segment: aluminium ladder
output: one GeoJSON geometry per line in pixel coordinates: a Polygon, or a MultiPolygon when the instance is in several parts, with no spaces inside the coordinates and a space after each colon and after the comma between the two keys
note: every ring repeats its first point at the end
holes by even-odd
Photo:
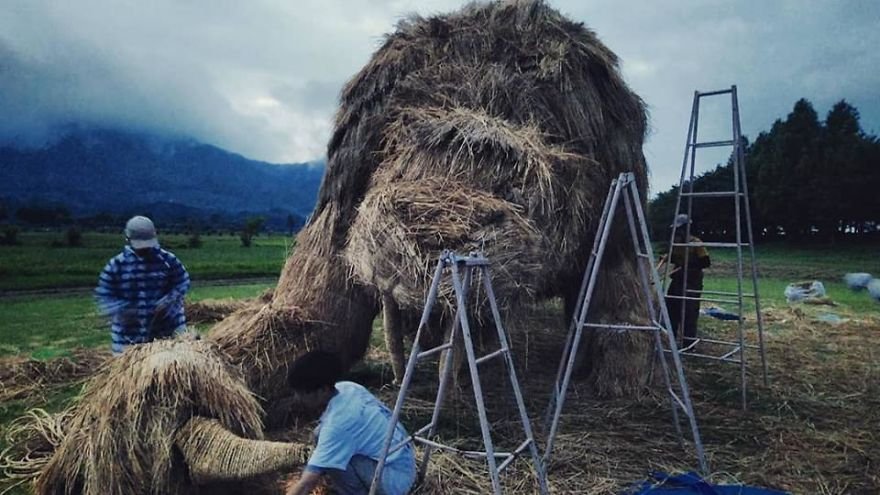
{"type": "MultiPolygon", "coordinates": [[[[737,256],[737,292],[724,291],[688,290],[685,275],[681,294],[666,295],[669,299],[682,299],[680,321],[684,323],[685,301],[689,300],[736,304],[738,319],[737,336],[735,341],[697,337],[693,342],[677,351],[683,356],[739,364],[741,384],[741,403],[744,410],[747,406],[746,349],[757,350],[761,361],[764,385],[768,385],[767,363],[764,344],[763,325],[757,279],[757,269],[745,166],[744,144],[741,134],[737,89],[735,84],[728,89],[704,92],[695,91],[679,185],[679,192],[673,219],[680,213],[687,213],[688,219],[692,219],[694,199],[732,198],[734,202],[736,229],[735,242],[691,242],[691,222],[686,223],[684,242],[676,242],[676,228],[673,222],[669,246],[670,255],[676,246],[685,249],[683,271],[687,273],[690,247],[735,248],[737,256]],[[694,191],[697,149],[732,146],[733,189],[725,191],[694,191]],[[728,141],[697,142],[700,100],[704,98],[730,95],[732,115],[732,139],[728,141]],[[754,299],[757,333],[757,343],[752,343],[748,341],[745,327],[744,298],[754,299]],[[752,293],[743,293],[744,268],[743,247],[748,247],[752,285],[752,293]],[[703,347],[723,348],[722,354],[713,354],[709,351],[701,351],[703,347]],[[682,212],[682,198],[686,198],[686,210],[682,212]],[[745,222],[746,238],[743,240],[743,215],[745,222]]],[[[671,263],[666,263],[663,280],[665,285],[671,263]]]]}
{"type": "Polygon", "coordinates": [[[536,475],[540,493],[548,494],[545,475],[516,375],[506,332],[502,325],[500,314],[491,281],[488,259],[481,255],[460,256],[450,251],[444,251],[439,258],[402,382],[387,431],[383,447],[373,479],[369,495],[377,493],[379,483],[388,455],[402,448],[411,442],[425,445],[424,456],[420,465],[418,480],[423,479],[433,450],[438,449],[454,452],[469,458],[486,458],[494,494],[501,495],[500,473],[528,449],[536,475]],[[457,341],[464,343],[485,451],[464,450],[442,444],[434,439],[452,368],[453,356],[457,341]],[[525,439],[516,449],[510,452],[496,452],[486,411],[478,369],[481,364],[498,357],[503,359],[515,397],[525,439]],[[405,399],[418,362],[422,359],[444,351],[445,364],[441,369],[439,383],[431,421],[395,445],[391,445],[405,399]],[[480,276],[491,311],[497,333],[500,348],[481,357],[476,357],[468,318],[467,291],[475,275],[480,276]],[[450,272],[456,303],[456,317],[446,342],[434,348],[421,350],[420,337],[427,324],[438,294],[439,286],[445,271],[450,272]]]}
{"type": "Polygon", "coordinates": [[[709,470],[680,357],[677,352],[665,353],[663,339],[669,348],[676,350],[676,344],[663,298],[658,271],[654,263],[653,250],[647,228],[636,181],[633,173],[623,173],[612,181],[582,282],[576,308],[572,318],[567,339],[559,366],[547,419],[550,424],[543,460],[546,469],[553,446],[582,335],[584,329],[603,329],[617,331],[648,331],[654,335],[654,351],[661,364],[664,381],[669,397],[675,429],[682,444],[684,439],[679,418],[679,408],[688,419],[695,451],[702,473],[708,474],[709,470]],[[589,322],[590,305],[610,235],[615,214],[621,201],[625,208],[628,229],[636,256],[646,319],[650,321],[650,325],[635,325],[631,323],[603,324],[589,322]],[[670,354],[677,378],[675,382],[671,379],[671,371],[667,358],[670,354]]]}

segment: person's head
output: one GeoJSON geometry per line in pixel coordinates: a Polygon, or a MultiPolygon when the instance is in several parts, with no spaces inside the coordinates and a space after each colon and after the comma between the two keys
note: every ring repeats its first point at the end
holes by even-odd
{"type": "Polygon", "coordinates": [[[142,216],[134,216],[126,222],[125,231],[125,237],[127,242],[138,254],[142,256],[159,247],[155,226],[149,218],[142,216]]]}
{"type": "Polygon", "coordinates": [[[306,412],[322,412],[327,403],[336,393],[335,384],[342,377],[343,371],[342,363],[336,354],[326,351],[318,351],[310,352],[300,357],[290,366],[288,374],[288,385],[296,395],[298,405],[306,412]]]}
{"type": "Polygon", "coordinates": [[[673,222],[669,227],[675,229],[675,233],[677,238],[683,238],[686,232],[687,226],[691,221],[687,214],[677,214],[673,222]]]}

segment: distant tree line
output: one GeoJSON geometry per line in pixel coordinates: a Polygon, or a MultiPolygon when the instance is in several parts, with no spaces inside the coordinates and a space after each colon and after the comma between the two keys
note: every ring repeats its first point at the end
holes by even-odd
{"type": "MultiPolygon", "coordinates": [[[[744,142],[746,149],[746,171],[754,232],[757,237],[831,241],[844,237],[876,236],[880,227],[880,139],[861,130],[858,109],[843,100],[834,105],[822,122],[809,100],[802,99],[796,102],[792,111],[785,120],[777,120],[769,131],[760,133],[753,143],[744,142]]],[[[723,198],[694,198],[693,232],[700,236],[713,239],[731,239],[735,234],[735,215],[733,197],[723,198]]],[[[654,239],[664,239],[674,215],[679,186],[659,194],[649,205],[649,221],[654,239]]],[[[693,185],[693,191],[727,191],[733,189],[732,163],[728,162],[696,178],[693,185]]],[[[682,213],[685,208],[687,198],[682,198],[682,213]]]]}

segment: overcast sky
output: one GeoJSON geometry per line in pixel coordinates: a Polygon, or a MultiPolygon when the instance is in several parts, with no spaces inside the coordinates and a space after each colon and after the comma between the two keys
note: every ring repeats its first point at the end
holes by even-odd
{"type": "MultiPolygon", "coordinates": [[[[323,157],[340,88],[364,64],[399,18],[414,12],[424,15],[456,9],[463,2],[448,0],[209,0],[1,0],[0,5],[0,139],[38,140],[51,126],[66,122],[120,125],[187,135],[254,158],[274,162],[303,162],[323,157]]],[[[822,118],[833,103],[844,97],[861,111],[864,130],[880,134],[880,2],[873,0],[680,0],[676,1],[556,0],[548,3],[595,30],[603,41],[620,56],[627,81],[649,106],[652,127],[645,151],[651,171],[653,193],[678,182],[693,92],[738,84],[744,133],[752,137],[786,115],[800,96],[811,100],[822,118]]],[[[719,101],[701,110],[706,138],[722,137],[731,110],[719,101]]],[[[703,168],[722,160],[724,156],[705,155],[703,168]]]]}

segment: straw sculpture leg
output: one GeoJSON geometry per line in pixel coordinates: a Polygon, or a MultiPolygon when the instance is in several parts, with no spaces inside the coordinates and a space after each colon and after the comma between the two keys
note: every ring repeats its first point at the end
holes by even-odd
{"type": "Polygon", "coordinates": [[[391,295],[387,293],[382,293],[383,313],[383,327],[386,347],[391,359],[393,373],[395,383],[401,383],[405,370],[405,353],[403,341],[402,315],[399,307],[391,295]]]}

